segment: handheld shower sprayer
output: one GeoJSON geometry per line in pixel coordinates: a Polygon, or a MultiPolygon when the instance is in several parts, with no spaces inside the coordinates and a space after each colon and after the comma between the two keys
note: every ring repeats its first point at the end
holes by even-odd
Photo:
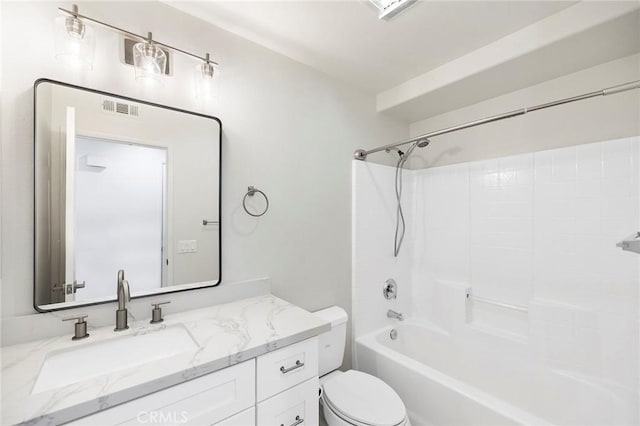
{"type": "Polygon", "coordinates": [[[395,188],[397,203],[397,208],[396,225],[394,241],[394,257],[398,256],[404,238],[406,226],[401,202],[402,188],[402,173],[404,165],[416,147],[423,148],[429,145],[430,141],[426,138],[422,138],[412,143],[405,153],[396,148],[391,148],[386,150],[388,152],[392,149],[397,150],[400,156],[396,166],[395,181],[395,188]]]}

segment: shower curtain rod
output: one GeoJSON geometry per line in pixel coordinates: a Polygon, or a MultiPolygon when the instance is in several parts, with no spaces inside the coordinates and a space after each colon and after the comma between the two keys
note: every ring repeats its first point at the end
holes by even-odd
{"type": "Polygon", "coordinates": [[[354,153],[355,160],[365,160],[369,154],[416,142],[433,137],[484,124],[523,115],[529,112],[535,111],[573,102],[587,99],[599,96],[605,96],[615,94],[634,89],[640,88],[640,80],[627,83],[584,94],[554,101],[526,108],[524,108],[489,117],[446,128],[425,134],[400,142],[387,145],[369,150],[358,149],[354,153]]]}

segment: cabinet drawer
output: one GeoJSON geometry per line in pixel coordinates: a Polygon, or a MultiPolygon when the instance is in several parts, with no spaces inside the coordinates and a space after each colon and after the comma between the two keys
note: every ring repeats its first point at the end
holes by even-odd
{"type": "Polygon", "coordinates": [[[129,425],[142,424],[165,425],[211,425],[250,407],[255,404],[255,361],[251,360],[136,399],[82,418],[70,423],[74,425],[129,425]]]}
{"type": "Polygon", "coordinates": [[[261,401],[295,385],[318,375],[318,337],[313,338],[294,344],[261,356],[257,358],[257,400],[261,401]]]}
{"type": "Polygon", "coordinates": [[[290,389],[259,403],[257,407],[257,424],[261,426],[268,426],[272,425],[277,426],[316,426],[319,422],[319,396],[318,392],[319,388],[319,381],[317,376],[290,389]]]}
{"type": "Polygon", "coordinates": [[[214,425],[216,426],[251,426],[256,425],[256,411],[255,406],[251,408],[246,410],[222,421],[214,425]]]}

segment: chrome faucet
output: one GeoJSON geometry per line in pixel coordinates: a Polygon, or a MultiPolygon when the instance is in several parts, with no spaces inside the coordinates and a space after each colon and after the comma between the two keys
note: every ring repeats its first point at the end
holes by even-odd
{"type": "Polygon", "coordinates": [[[130,301],[130,296],[129,285],[127,280],[125,280],[124,270],[119,270],[117,278],[117,287],[118,309],[116,312],[116,326],[114,331],[120,331],[125,330],[129,328],[127,322],[128,322],[126,304],[127,301],[130,301]]]}
{"type": "Polygon", "coordinates": [[[393,310],[388,310],[387,315],[388,318],[393,318],[403,322],[404,318],[404,317],[402,313],[399,313],[393,310]]]}

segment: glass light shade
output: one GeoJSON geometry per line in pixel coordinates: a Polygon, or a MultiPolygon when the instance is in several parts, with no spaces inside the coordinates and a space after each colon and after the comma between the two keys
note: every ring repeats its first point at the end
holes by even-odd
{"type": "Polygon", "coordinates": [[[220,67],[210,62],[203,62],[195,67],[194,73],[195,93],[197,99],[210,100],[219,98],[220,92],[220,67]]]}
{"type": "Polygon", "coordinates": [[[167,59],[165,52],[153,43],[143,42],[134,44],[133,49],[133,55],[135,74],[136,80],[143,80],[161,82],[161,77],[165,74],[167,59]]]}
{"type": "Polygon", "coordinates": [[[87,26],[79,19],[72,16],[62,16],[55,19],[55,55],[57,59],[61,59],[73,65],[85,67],[91,69],[93,65],[95,46],[95,37],[93,29],[87,26]]]}

